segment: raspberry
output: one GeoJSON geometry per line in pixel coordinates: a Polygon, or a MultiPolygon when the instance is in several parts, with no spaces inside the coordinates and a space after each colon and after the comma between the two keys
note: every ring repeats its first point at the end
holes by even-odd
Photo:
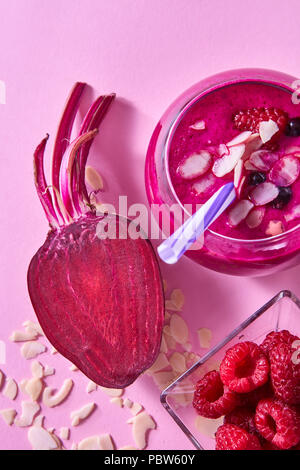
{"type": "Polygon", "coordinates": [[[238,407],[224,417],[224,424],[232,424],[237,426],[243,429],[252,434],[256,433],[255,420],[254,421],[255,416],[255,412],[252,408],[248,407],[238,407]]]}
{"type": "Polygon", "coordinates": [[[271,349],[270,356],[271,379],[275,395],[286,403],[295,405],[300,404],[300,364],[297,364],[293,356],[296,351],[297,355],[297,350],[292,348],[292,346],[286,343],[281,343],[271,349]]]}
{"type": "Polygon", "coordinates": [[[231,390],[238,393],[245,393],[250,392],[263,385],[268,381],[269,369],[269,363],[264,353],[255,343],[249,342],[244,342],[242,343],[238,343],[227,351],[220,367],[220,371],[221,379],[226,386],[231,390]]]}
{"type": "Polygon", "coordinates": [[[260,122],[265,121],[271,120],[277,123],[279,130],[283,132],[286,128],[288,121],[288,114],[280,109],[271,107],[269,108],[262,107],[258,108],[253,108],[246,110],[240,111],[233,116],[234,127],[240,131],[247,131],[258,132],[260,122]]]}
{"type": "Polygon", "coordinates": [[[261,446],[258,438],[254,435],[249,433],[243,429],[235,425],[231,424],[224,424],[217,429],[216,436],[216,450],[261,450],[261,446]]]}
{"type": "Polygon", "coordinates": [[[255,409],[259,401],[263,399],[272,397],[273,395],[273,390],[270,381],[267,382],[267,383],[260,387],[248,393],[242,394],[240,397],[241,405],[249,407],[254,407],[255,409]]]}
{"type": "Polygon", "coordinates": [[[270,352],[274,347],[280,343],[284,343],[291,344],[296,340],[298,339],[296,336],[292,335],[289,331],[285,330],[280,330],[282,331],[276,332],[274,331],[268,334],[264,340],[260,347],[266,355],[268,358],[270,352]]]}
{"type": "Polygon", "coordinates": [[[219,372],[215,371],[211,371],[205,375],[202,379],[197,382],[194,394],[193,405],[199,415],[208,418],[216,419],[230,412],[237,406],[238,402],[237,395],[226,388],[222,383],[219,372]]]}
{"type": "Polygon", "coordinates": [[[260,400],[256,409],[255,422],[256,427],[259,432],[265,439],[281,449],[288,449],[298,444],[300,440],[300,415],[296,408],[285,404],[279,400],[273,399],[260,400]]]}

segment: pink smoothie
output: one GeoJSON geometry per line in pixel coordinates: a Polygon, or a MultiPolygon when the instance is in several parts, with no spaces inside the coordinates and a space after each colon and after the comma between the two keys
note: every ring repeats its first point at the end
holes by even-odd
{"type": "MultiPolygon", "coordinates": [[[[291,92],[283,88],[260,82],[242,82],[223,87],[215,90],[202,97],[187,109],[174,132],[170,146],[169,159],[169,170],[172,183],[179,200],[184,204],[202,204],[219,188],[224,184],[233,180],[233,171],[221,177],[215,176],[213,170],[214,161],[222,157],[221,144],[226,144],[242,132],[234,127],[233,116],[240,111],[252,108],[269,107],[279,108],[288,114],[289,119],[300,116],[300,105],[293,104],[291,97],[291,92]],[[211,156],[211,160],[205,173],[198,177],[186,179],[180,170],[185,160],[194,154],[198,154],[205,149],[211,156]]],[[[276,204],[276,199],[262,205],[253,202],[252,192],[260,184],[267,182],[272,182],[272,168],[280,160],[288,154],[292,157],[293,171],[300,161],[300,137],[288,137],[283,132],[276,135],[274,144],[260,147],[268,158],[267,151],[271,154],[271,164],[267,163],[268,169],[261,170],[250,165],[250,169],[243,168],[244,182],[239,199],[250,201],[249,206],[253,205],[246,216],[238,223],[232,224],[230,212],[238,202],[225,211],[211,227],[214,232],[236,239],[257,239],[270,237],[277,231],[286,232],[300,223],[300,177],[298,176],[289,184],[281,186],[281,180],[274,186],[288,188],[289,198],[280,204],[276,204]],[[259,209],[260,223],[256,222],[251,224],[251,211],[259,209]],[[297,152],[295,147],[299,147],[299,156],[297,152]]]]}

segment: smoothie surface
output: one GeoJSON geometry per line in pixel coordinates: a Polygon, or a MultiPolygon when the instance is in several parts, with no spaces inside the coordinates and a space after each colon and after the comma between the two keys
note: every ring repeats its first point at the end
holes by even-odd
{"type": "MultiPolygon", "coordinates": [[[[233,171],[221,177],[217,177],[213,174],[212,166],[201,176],[189,179],[184,179],[178,170],[185,160],[194,154],[206,150],[211,154],[214,163],[220,156],[219,145],[228,143],[241,132],[234,127],[233,116],[240,111],[262,107],[269,108],[274,107],[280,109],[288,114],[289,119],[300,116],[300,105],[293,104],[291,92],[280,87],[262,82],[242,82],[221,87],[203,96],[185,111],[174,133],[170,144],[169,159],[169,170],[172,183],[179,200],[184,204],[192,204],[193,212],[198,204],[202,204],[207,201],[212,194],[227,182],[233,181],[234,177],[233,171]],[[204,123],[204,129],[199,129],[199,121],[204,123]]],[[[269,229],[275,226],[275,233],[279,225],[283,233],[300,224],[300,176],[288,188],[291,193],[290,201],[278,210],[271,202],[263,205],[263,217],[258,226],[250,228],[246,218],[234,226],[230,222],[229,213],[236,203],[232,204],[210,227],[213,231],[232,238],[243,239],[257,239],[269,237],[275,234],[269,229]]],[[[274,144],[260,147],[276,155],[278,159],[294,152],[291,157],[300,159],[300,137],[289,137],[283,133],[279,133],[274,144]],[[299,157],[297,155],[297,147],[299,147],[299,157]]],[[[270,180],[269,171],[249,170],[244,169],[245,177],[244,187],[240,199],[251,200],[250,193],[255,187],[249,183],[255,172],[263,173],[266,183],[270,180]]]]}

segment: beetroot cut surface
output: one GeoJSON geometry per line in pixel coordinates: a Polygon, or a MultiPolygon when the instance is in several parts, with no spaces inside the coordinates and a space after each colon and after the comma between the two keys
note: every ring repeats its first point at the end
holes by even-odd
{"type": "Polygon", "coordinates": [[[77,96],[81,94],[83,84],[76,84],[71,94],[62,119],[55,146],[53,170],[54,174],[52,194],[46,182],[43,167],[43,156],[47,138],[42,141],[35,153],[35,182],[38,193],[50,225],[50,229],[45,242],[32,259],[28,271],[28,290],[37,317],[45,334],[54,347],[97,384],[110,388],[124,388],[133,382],[141,373],[152,365],[159,353],[164,315],[164,296],[160,272],[156,256],[150,242],[144,238],[132,239],[123,235],[128,232],[130,220],[114,215],[98,215],[90,202],[84,181],[84,174],[88,151],[101,121],[113,100],[114,94],[98,98],[97,105],[92,105],[85,118],[85,133],[81,133],[67,148],[60,148],[61,139],[70,134],[70,126],[65,117],[74,116],[74,107],[78,104],[77,96]],[[123,237],[108,238],[100,237],[97,230],[98,224],[103,222],[116,224],[117,232],[122,231],[123,237]],[[60,188],[54,186],[59,182],[60,188]],[[95,129],[90,126],[97,124],[95,129]]]}

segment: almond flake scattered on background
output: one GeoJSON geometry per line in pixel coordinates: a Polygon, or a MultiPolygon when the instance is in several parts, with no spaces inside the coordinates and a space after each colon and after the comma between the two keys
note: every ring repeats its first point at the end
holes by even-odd
{"type": "Polygon", "coordinates": [[[30,359],[34,358],[40,354],[44,353],[46,350],[46,346],[41,343],[37,341],[29,341],[25,343],[24,343],[22,347],[21,348],[21,355],[26,359],[30,359]]]}
{"type": "Polygon", "coordinates": [[[109,396],[114,397],[119,397],[123,395],[124,391],[124,389],[117,389],[101,387],[100,385],[99,389],[101,390],[109,396]]]}
{"type": "Polygon", "coordinates": [[[78,426],[82,421],[86,419],[91,415],[94,410],[96,405],[92,402],[87,404],[83,406],[78,410],[73,411],[70,415],[71,421],[71,425],[74,426],[78,426]]]}
{"type": "Polygon", "coordinates": [[[201,348],[210,348],[212,336],[212,333],[210,329],[206,328],[202,328],[198,329],[198,335],[199,341],[201,348]]]}
{"type": "Polygon", "coordinates": [[[54,395],[54,390],[50,387],[46,387],[43,393],[43,403],[48,407],[54,407],[59,405],[67,398],[71,391],[73,387],[73,383],[72,379],[66,379],[60,389],[54,395]]]}
{"type": "Polygon", "coordinates": [[[40,410],[40,406],[37,402],[27,401],[23,401],[21,404],[22,409],[22,413],[19,419],[16,419],[15,422],[16,426],[23,427],[27,427],[32,425],[35,416],[40,410]]]}
{"type": "Polygon", "coordinates": [[[97,390],[97,384],[95,382],[91,381],[89,381],[86,388],[87,393],[90,393],[97,390]]]}
{"type": "Polygon", "coordinates": [[[11,400],[15,400],[16,397],[18,392],[18,388],[17,384],[15,380],[11,378],[7,378],[5,385],[5,387],[3,391],[3,395],[11,400]]]}
{"type": "Polygon", "coordinates": [[[139,414],[135,416],[127,421],[128,423],[133,425],[132,432],[134,440],[138,448],[142,450],[146,447],[146,437],[148,430],[155,429],[156,425],[152,417],[144,411],[139,414]]]}
{"type": "Polygon", "coordinates": [[[11,425],[14,423],[15,417],[17,414],[16,410],[14,409],[4,409],[0,411],[0,415],[1,415],[6,424],[10,426],[11,425]]]}
{"type": "Polygon", "coordinates": [[[70,429],[67,427],[62,427],[60,430],[60,432],[59,437],[64,440],[68,440],[70,435],[70,429]]]}
{"type": "Polygon", "coordinates": [[[13,331],[13,332],[9,339],[13,342],[24,342],[34,340],[38,337],[38,333],[34,330],[33,329],[29,329],[26,331],[13,331]]]}

